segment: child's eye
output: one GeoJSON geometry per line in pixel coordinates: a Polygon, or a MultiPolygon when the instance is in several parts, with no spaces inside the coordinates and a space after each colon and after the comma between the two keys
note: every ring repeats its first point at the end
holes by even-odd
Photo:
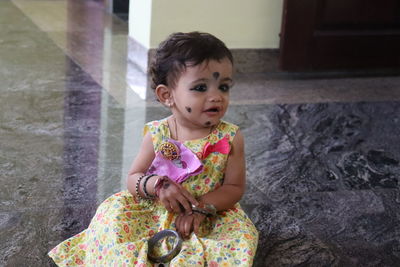
{"type": "Polygon", "coordinates": [[[219,89],[223,92],[228,92],[229,91],[231,86],[227,84],[223,84],[219,86],[219,89]]]}
{"type": "Polygon", "coordinates": [[[208,89],[207,88],[206,84],[200,84],[195,86],[191,89],[189,90],[192,90],[202,92],[204,92],[208,89]]]}

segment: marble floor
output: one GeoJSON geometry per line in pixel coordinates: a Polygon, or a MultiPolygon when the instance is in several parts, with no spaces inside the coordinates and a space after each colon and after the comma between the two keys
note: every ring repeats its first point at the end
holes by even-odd
{"type": "MultiPolygon", "coordinates": [[[[56,244],[85,228],[99,203],[111,194],[125,188],[126,173],[140,143],[142,126],[147,121],[168,115],[153,99],[142,100],[133,90],[145,90],[146,76],[127,62],[127,23],[106,13],[98,2],[70,0],[1,0],[0,8],[0,266],[54,266],[45,253],[56,244]]],[[[260,242],[254,266],[400,266],[400,77],[383,73],[366,75],[344,73],[300,74],[274,73],[242,73],[237,75],[230,108],[225,119],[240,125],[246,138],[248,188],[241,203],[260,231],[260,242]]]]}

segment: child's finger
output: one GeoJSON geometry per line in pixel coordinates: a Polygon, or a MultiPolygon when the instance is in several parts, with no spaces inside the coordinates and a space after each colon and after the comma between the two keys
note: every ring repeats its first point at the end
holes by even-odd
{"type": "Polygon", "coordinates": [[[196,234],[198,233],[200,225],[204,218],[204,215],[198,214],[197,214],[194,219],[193,225],[193,229],[196,234]]]}
{"type": "MultiPolygon", "coordinates": [[[[183,190],[181,192],[190,203],[196,206],[200,204],[199,203],[186,189],[182,188],[183,190]]],[[[191,212],[191,207],[190,210],[191,212]]]]}
{"type": "MultiPolygon", "coordinates": [[[[172,182],[179,190],[180,188],[180,193],[192,204],[197,206],[198,204],[199,206],[199,202],[185,189],[182,185],[175,182],[171,180],[171,184],[172,182]]],[[[189,210],[187,210],[185,207],[185,210],[190,211],[191,213],[191,209],[189,206],[189,210]]]]}
{"type": "Polygon", "coordinates": [[[175,213],[181,213],[181,209],[179,205],[179,202],[175,201],[177,200],[173,200],[169,202],[170,205],[172,209],[175,213]]]}
{"type": "Polygon", "coordinates": [[[175,220],[175,225],[177,232],[181,234],[180,232],[181,228],[181,224],[182,218],[180,215],[178,215],[175,220]]]}
{"type": "Polygon", "coordinates": [[[187,216],[187,220],[185,221],[184,230],[184,234],[186,238],[191,234],[191,230],[194,228],[192,228],[193,224],[193,217],[195,216],[187,216]]]}
{"type": "Polygon", "coordinates": [[[186,214],[190,214],[192,213],[191,206],[187,199],[182,195],[178,195],[176,199],[177,199],[177,202],[178,200],[180,204],[183,208],[186,214]]]}
{"type": "Polygon", "coordinates": [[[176,222],[176,227],[177,231],[182,238],[185,238],[185,233],[184,228],[185,230],[185,224],[186,220],[184,215],[178,215],[176,222]]]}
{"type": "Polygon", "coordinates": [[[160,192],[159,199],[159,200],[162,204],[168,211],[168,212],[172,212],[171,206],[169,201],[167,197],[165,197],[164,192],[160,192]]]}
{"type": "Polygon", "coordinates": [[[162,200],[161,202],[163,205],[168,211],[169,212],[171,212],[172,214],[173,211],[171,207],[170,202],[166,200],[162,200]]]}

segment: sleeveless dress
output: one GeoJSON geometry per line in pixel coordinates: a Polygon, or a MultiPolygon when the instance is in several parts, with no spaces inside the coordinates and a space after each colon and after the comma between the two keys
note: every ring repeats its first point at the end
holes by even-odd
{"type": "MultiPolygon", "coordinates": [[[[126,190],[113,195],[100,204],[88,228],[80,233],[66,240],[58,245],[49,252],[49,256],[60,266],[154,266],[147,259],[147,253],[148,249],[147,240],[156,233],[164,229],[175,229],[174,221],[176,215],[167,211],[158,201],[144,200],[135,197],[126,190]]],[[[258,231],[238,203],[232,208],[225,211],[220,211],[217,215],[204,220],[197,235],[192,233],[188,240],[184,240],[181,252],[170,262],[170,266],[251,266],[256,251],[258,239],[258,231]]],[[[217,188],[222,185],[224,177],[224,171],[227,161],[228,155],[212,151],[202,162],[204,166],[203,171],[199,174],[188,178],[182,184],[193,196],[198,197],[217,188]]],[[[214,144],[223,138],[228,138],[230,145],[238,129],[236,125],[221,121],[211,134],[203,138],[184,142],[184,145],[201,158],[204,146],[208,143],[214,144]]],[[[167,119],[147,123],[144,129],[145,134],[150,131],[155,151],[162,142],[170,136],[167,119]]]]}

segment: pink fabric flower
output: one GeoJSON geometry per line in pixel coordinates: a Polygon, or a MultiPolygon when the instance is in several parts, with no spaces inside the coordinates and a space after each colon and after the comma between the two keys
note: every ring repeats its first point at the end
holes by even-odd
{"type": "Polygon", "coordinates": [[[176,145],[179,150],[179,158],[174,160],[170,160],[165,158],[160,151],[157,151],[154,159],[150,167],[147,172],[147,174],[156,174],[159,176],[166,176],[177,183],[181,183],[191,176],[197,175],[203,171],[203,165],[196,155],[189,149],[181,143],[172,139],[166,141],[176,145]]]}

